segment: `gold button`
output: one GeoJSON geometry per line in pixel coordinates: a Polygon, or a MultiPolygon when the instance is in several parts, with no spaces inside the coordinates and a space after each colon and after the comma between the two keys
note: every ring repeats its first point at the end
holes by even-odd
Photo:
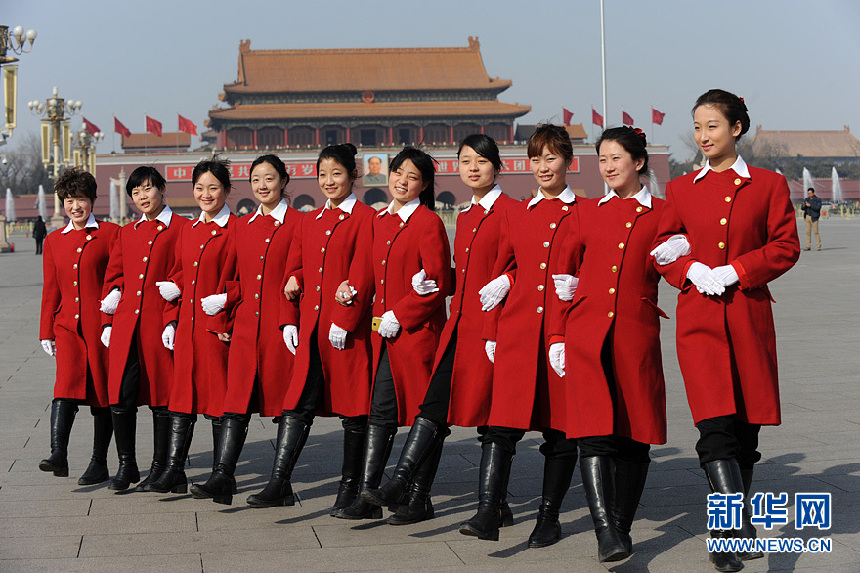
{"type": "Polygon", "coordinates": [[[265,241],[265,243],[269,243],[270,242],[270,238],[266,238],[265,241]]]}
{"type": "Polygon", "coordinates": [[[380,302],[381,304],[384,303],[384,299],[381,299],[380,302]]]}
{"type": "Polygon", "coordinates": [[[274,224],[275,227],[277,227],[281,224],[280,223],[279,221],[275,221],[274,224]]]}
{"type": "Polygon", "coordinates": [[[742,182],[743,181],[739,178],[737,178],[734,180],[734,184],[736,185],[740,185],[742,182]]]}
{"type": "Polygon", "coordinates": [[[148,257],[143,257],[142,261],[145,262],[149,261],[148,260],[148,257]]]}
{"type": "Polygon", "coordinates": [[[81,249],[80,247],[76,249],[76,252],[80,253],[81,251],[82,253],[82,247],[81,249]]]}
{"type": "Polygon", "coordinates": [[[149,241],[148,244],[151,245],[154,243],[151,241],[149,241]]]}
{"type": "Polygon", "coordinates": [[[401,228],[404,227],[405,223],[404,225],[404,222],[401,222],[399,225],[401,228]]]}
{"type": "Polygon", "coordinates": [[[316,286],[316,290],[318,293],[321,289],[321,286],[316,286]]]}
{"type": "Polygon", "coordinates": [[[200,247],[200,249],[203,249],[204,248],[204,244],[201,244],[200,247]]]}
{"type": "Polygon", "coordinates": [[[216,230],[212,230],[211,233],[212,236],[214,236],[218,233],[217,232],[216,230]]]}
{"type": "Polygon", "coordinates": [[[139,314],[140,312],[139,308],[138,310],[137,308],[135,311],[135,314],[139,314]]]}
{"type": "Polygon", "coordinates": [[[321,249],[321,253],[324,253],[325,251],[325,247],[322,247],[321,249]]]}
{"type": "Polygon", "coordinates": [[[322,273],[323,272],[323,268],[321,266],[318,270],[319,273],[322,273]]]}
{"type": "Polygon", "coordinates": [[[78,282],[77,281],[73,281],[73,286],[77,286],[78,282]]]}
{"type": "Polygon", "coordinates": [[[539,314],[543,312],[543,307],[539,306],[537,308],[537,313],[539,313],[539,314]]]}
{"type": "Polygon", "coordinates": [[[159,231],[163,230],[163,226],[160,225],[157,227],[157,231],[159,231]]]}
{"type": "Polygon", "coordinates": [[[731,198],[730,196],[726,196],[724,200],[728,203],[729,202],[731,202],[731,198]]]}
{"type": "Polygon", "coordinates": [[[138,290],[137,292],[136,290],[136,295],[139,296],[141,296],[142,292],[143,291],[138,290]]]}
{"type": "Polygon", "coordinates": [[[339,220],[344,220],[345,216],[346,215],[341,214],[339,217],[339,220]]]}
{"type": "Polygon", "coordinates": [[[550,243],[546,241],[544,242],[543,243],[543,247],[548,248],[550,245],[550,243]]]}
{"type": "Polygon", "coordinates": [[[318,311],[320,307],[318,306],[320,305],[315,305],[314,310],[317,311],[318,311]]]}
{"type": "Polygon", "coordinates": [[[546,269],[546,263],[541,263],[539,266],[540,269],[546,269]]]}
{"type": "Polygon", "coordinates": [[[563,212],[564,211],[568,211],[569,210],[569,206],[566,205],[562,207],[563,212]]]}
{"type": "Polygon", "coordinates": [[[386,260],[383,259],[381,262],[382,265],[384,266],[386,264],[386,260]]]}
{"type": "Polygon", "coordinates": [[[139,279],[143,280],[142,279],[144,278],[144,274],[139,274],[139,279]]]}
{"type": "Polygon", "coordinates": [[[618,247],[619,249],[623,249],[624,247],[624,243],[622,242],[620,243],[619,243],[618,247]]]}
{"type": "Polygon", "coordinates": [[[262,254],[260,257],[261,262],[263,259],[264,261],[264,257],[262,254]]]}
{"type": "Polygon", "coordinates": [[[720,225],[726,225],[727,223],[727,219],[725,218],[720,219],[720,225]]]}
{"type": "Polygon", "coordinates": [[[554,229],[558,226],[557,225],[556,223],[552,223],[549,225],[550,229],[554,229]]]}
{"type": "Polygon", "coordinates": [[[389,239],[386,243],[387,245],[391,245],[391,241],[389,239]]]}
{"type": "Polygon", "coordinates": [[[259,316],[259,311],[256,311],[255,314],[257,316],[259,316]]]}
{"type": "Polygon", "coordinates": [[[326,230],[325,232],[325,236],[326,234],[327,236],[331,234],[331,231],[330,230],[326,230]]]}
{"type": "Polygon", "coordinates": [[[74,317],[75,319],[79,319],[79,315],[77,313],[74,317]]]}
{"type": "Polygon", "coordinates": [[[537,290],[539,291],[543,291],[544,289],[544,285],[538,285],[537,290]]]}
{"type": "Polygon", "coordinates": [[[189,303],[193,304],[194,300],[193,299],[189,299],[189,303]]]}
{"type": "Polygon", "coordinates": [[[196,261],[194,261],[193,264],[194,267],[198,266],[198,262],[196,261]]]}
{"type": "Polygon", "coordinates": [[[91,235],[87,235],[86,237],[86,241],[87,239],[88,241],[92,239],[92,236],[91,235]]]}
{"type": "Polygon", "coordinates": [[[475,228],[473,228],[472,232],[475,233],[477,229],[475,228]]]}
{"type": "Polygon", "coordinates": [[[721,241],[721,242],[718,243],[718,247],[721,249],[725,249],[725,243],[721,241]]]}
{"type": "Polygon", "coordinates": [[[259,299],[259,293],[255,293],[254,297],[256,298],[254,299],[259,299]]]}
{"type": "Polygon", "coordinates": [[[384,279],[381,279],[380,282],[380,284],[384,284],[384,279]]]}
{"type": "Polygon", "coordinates": [[[194,279],[193,281],[192,279],[191,284],[194,285],[196,281],[194,279]]]}
{"type": "Polygon", "coordinates": [[[260,274],[259,273],[256,277],[256,281],[257,279],[258,281],[262,279],[260,278],[262,278],[260,274]]]}
{"type": "Polygon", "coordinates": [[[469,251],[469,247],[466,247],[465,250],[466,253],[470,252],[469,251]]]}
{"type": "Polygon", "coordinates": [[[462,270],[462,273],[465,273],[466,271],[466,270],[464,267],[462,270]]]}
{"type": "Polygon", "coordinates": [[[78,268],[78,264],[76,263],[74,264],[73,265],[73,269],[77,269],[78,268]]]}
{"type": "Polygon", "coordinates": [[[614,287],[611,287],[608,292],[610,293],[608,294],[615,294],[616,290],[614,287]]]}
{"type": "Polygon", "coordinates": [[[628,229],[632,227],[632,222],[627,222],[625,225],[626,229],[627,227],[628,229]]]}
{"type": "Polygon", "coordinates": [[[484,215],[487,215],[489,212],[490,211],[485,209],[483,212],[484,215]]]}
{"type": "Polygon", "coordinates": [[[643,211],[643,207],[642,206],[638,206],[636,209],[636,212],[639,213],[643,211]]]}
{"type": "Polygon", "coordinates": [[[612,266],[611,269],[612,272],[615,273],[618,271],[618,267],[616,266],[612,266]]]}
{"type": "Polygon", "coordinates": [[[79,302],[79,298],[77,297],[75,297],[75,302],[79,302]]]}
{"type": "Polygon", "coordinates": [[[610,318],[614,317],[614,313],[613,311],[609,311],[608,313],[608,317],[610,318]]]}

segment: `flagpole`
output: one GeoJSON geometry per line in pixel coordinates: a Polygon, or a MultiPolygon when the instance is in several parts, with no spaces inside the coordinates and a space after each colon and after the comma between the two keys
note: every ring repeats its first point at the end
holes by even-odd
{"type": "Polygon", "coordinates": [[[111,113],[114,120],[114,127],[112,135],[112,153],[115,154],[115,145],[116,125],[116,119],[115,114],[111,113]]]}
{"type": "MultiPolygon", "coordinates": [[[[607,105],[606,74],[605,40],[604,11],[604,0],[600,0],[600,14],[601,36],[601,57],[602,79],[603,107],[603,112],[604,130],[608,122],[607,105]]],[[[609,191],[608,184],[604,183],[604,195],[608,195],[609,191]]]]}

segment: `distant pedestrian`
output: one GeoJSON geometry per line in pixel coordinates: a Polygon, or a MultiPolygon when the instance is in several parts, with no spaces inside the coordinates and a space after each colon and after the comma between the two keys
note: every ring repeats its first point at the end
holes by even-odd
{"type": "Polygon", "coordinates": [[[816,196],[814,188],[807,189],[808,196],[802,207],[804,213],[804,217],[806,232],[806,245],[803,250],[809,251],[811,248],[811,237],[814,232],[817,243],[817,250],[820,251],[822,246],[819,230],[819,220],[821,212],[821,199],[816,196]]]}
{"type": "MultiPolygon", "coordinates": [[[[35,254],[38,255],[42,254],[43,250],[43,242],[47,234],[47,228],[41,216],[38,216],[34,224],[32,235],[36,243],[36,250],[35,254]]],[[[817,230],[817,223],[816,228],[817,230]]]]}

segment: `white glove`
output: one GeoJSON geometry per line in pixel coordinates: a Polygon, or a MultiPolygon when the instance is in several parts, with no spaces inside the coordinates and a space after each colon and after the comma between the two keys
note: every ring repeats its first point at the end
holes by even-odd
{"type": "Polygon", "coordinates": [[[495,350],[496,346],[496,341],[486,341],[485,346],[485,351],[490,362],[494,363],[495,350]]]}
{"type": "Polygon", "coordinates": [[[181,292],[177,285],[171,281],[160,281],[155,283],[159,290],[161,297],[166,301],[170,302],[181,296],[181,292]]]}
{"type": "Polygon", "coordinates": [[[284,342],[290,352],[294,355],[296,354],[296,349],[299,343],[298,336],[298,329],[296,325],[286,325],[282,331],[283,337],[284,342]]]}
{"type": "Polygon", "coordinates": [[[175,335],[176,330],[175,326],[170,322],[163,331],[162,336],[162,341],[165,348],[172,351],[174,349],[175,335]]]}
{"type": "Polygon", "coordinates": [[[397,335],[401,327],[392,310],[389,310],[384,313],[377,332],[384,338],[391,338],[397,335]]]}
{"type": "Polygon", "coordinates": [[[717,279],[724,287],[728,287],[738,282],[739,282],[739,277],[736,271],[732,265],[726,265],[712,269],[717,279]]]}
{"type": "Polygon", "coordinates": [[[100,338],[103,345],[107,348],[109,348],[112,326],[108,326],[104,328],[100,338]]]}
{"type": "Polygon", "coordinates": [[[213,316],[223,310],[227,299],[227,294],[214,294],[201,299],[201,306],[204,312],[209,316],[213,316]]]}
{"type": "Polygon", "coordinates": [[[341,291],[340,295],[344,298],[350,297],[343,304],[349,305],[354,302],[354,298],[359,292],[351,285],[349,285],[350,293],[346,293],[345,291],[341,291]]]}
{"type": "Polygon", "coordinates": [[[710,295],[721,295],[725,289],[722,283],[711,268],[700,262],[694,262],[690,267],[687,273],[687,277],[696,287],[700,293],[710,295]]]}
{"type": "Polygon", "coordinates": [[[419,295],[424,296],[439,291],[439,289],[436,282],[432,280],[427,280],[426,270],[422,269],[412,277],[411,281],[413,289],[419,295]]]}
{"type": "Polygon", "coordinates": [[[118,289],[113,289],[102,301],[100,308],[101,311],[109,315],[114,315],[121,297],[121,291],[118,289]]]}
{"type": "Polygon", "coordinates": [[[43,349],[49,356],[54,357],[56,353],[56,348],[55,341],[50,339],[44,339],[39,341],[43,349]]]}
{"type": "Polygon", "coordinates": [[[689,255],[691,251],[690,243],[684,235],[673,235],[665,242],[659,245],[654,249],[650,253],[658,264],[662,266],[676,261],[679,257],[689,255]]]}
{"type": "Polygon", "coordinates": [[[559,377],[565,377],[565,343],[561,342],[557,342],[552,344],[551,344],[548,350],[548,357],[550,365],[559,377]]]}
{"type": "Polygon", "coordinates": [[[479,290],[479,293],[483,311],[487,311],[491,310],[501,302],[509,292],[512,284],[507,276],[503,274],[490,282],[479,290]]]}
{"type": "Polygon", "coordinates": [[[332,322],[329,333],[329,339],[333,347],[338,350],[344,350],[346,342],[347,332],[349,332],[333,323],[332,322]]]}
{"type": "Polygon", "coordinates": [[[551,276],[554,281],[556,293],[560,300],[568,302],[572,300],[575,294],[579,280],[578,278],[568,274],[556,274],[551,276]]]}

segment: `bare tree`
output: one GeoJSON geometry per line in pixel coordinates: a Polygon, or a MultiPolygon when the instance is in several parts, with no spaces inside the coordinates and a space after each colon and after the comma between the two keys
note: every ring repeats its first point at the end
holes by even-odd
{"type": "Polygon", "coordinates": [[[41,143],[39,135],[31,132],[15,137],[13,145],[5,154],[5,163],[0,164],[0,190],[11,189],[14,196],[36,193],[41,183],[49,194],[52,187],[52,182],[47,171],[41,161],[41,143]]]}

